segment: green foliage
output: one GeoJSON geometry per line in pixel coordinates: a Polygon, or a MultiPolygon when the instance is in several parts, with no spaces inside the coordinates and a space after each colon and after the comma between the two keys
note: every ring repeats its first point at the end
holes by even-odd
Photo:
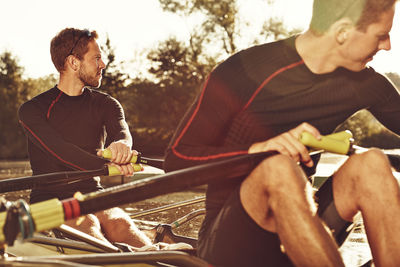
{"type": "Polygon", "coordinates": [[[272,17],[265,21],[264,23],[261,31],[261,35],[266,37],[267,40],[277,40],[285,38],[285,37],[300,33],[303,30],[296,28],[288,30],[286,26],[285,28],[284,22],[279,19],[272,17]]]}
{"type": "Polygon", "coordinates": [[[0,57],[0,124],[1,128],[0,133],[0,158],[11,158],[24,156],[26,152],[24,144],[21,140],[23,138],[23,134],[22,130],[19,126],[17,115],[17,110],[19,106],[24,100],[26,97],[26,91],[24,87],[24,83],[22,77],[23,69],[18,64],[17,60],[12,56],[10,52],[4,52],[0,57]]]}
{"type": "Polygon", "coordinates": [[[209,66],[205,65],[195,64],[197,56],[194,51],[187,47],[173,38],[172,38],[160,44],[156,50],[151,51],[148,55],[148,59],[152,62],[152,66],[149,71],[152,76],[150,79],[134,80],[128,87],[129,102],[124,105],[129,122],[133,125],[133,132],[136,139],[135,143],[135,147],[140,150],[149,153],[155,153],[162,154],[181,118],[197,93],[200,84],[204,79],[206,74],[210,71],[209,66]]]}
{"type": "Polygon", "coordinates": [[[19,124],[17,112],[20,105],[37,94],[54,86],[56,80],[54,76],[49,76],[37,79],[23,79],[23,73],[24,69],[18,64],[18,60],[9,52],[4,52],[0,57],[0,128],[0,159],[7,159],[24,158],[27,156],[25,136],[22,129],[19,124]]]}
{"type": "Polygon", "coordinates": [[[101,89],[117,99],[124,98],[124,91],[126,91],[126,87],[129,77],[127,74],[121,72],[120,66],[122,63],[115,62],[115,51],[111,44],[109,37],[107,37],[106,42],[102,47],[103,53],[106,54],[106,61],[107,63],[105,68],[103,71],[101,89]]]}

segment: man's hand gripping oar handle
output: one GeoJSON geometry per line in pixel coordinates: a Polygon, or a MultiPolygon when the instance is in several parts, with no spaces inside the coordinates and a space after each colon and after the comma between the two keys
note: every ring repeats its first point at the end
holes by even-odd
{"type": "Polygon", "coordinates": [[[303,132],[300,137],[301,143],[313,149],[322,150],[329,152],[341,154],[346,155],[351,151],[351,141],[352,135],[350,131],[346,131],[335,133],[330,135],[322,136],[320,140],[316,139],[313,135],[307,132],[303,132]]]}
{"type": "MultiPolygon", "coordinates": [[[[158,159],[154,159],[143,157],[139,151],[138,155],[133,155],[130,161],[133,164],[144,164],[158,168],[163,169],[163,160],[158,159]]],[[[111,159],[112,158],[112,154],[111,150],[107,148],[102,151],[102,154],[103,158],[107,159],[111,159]]]]}

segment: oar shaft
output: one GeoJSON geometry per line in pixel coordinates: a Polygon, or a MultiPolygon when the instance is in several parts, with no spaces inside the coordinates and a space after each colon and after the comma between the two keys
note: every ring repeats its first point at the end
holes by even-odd
{"type": "Polygon", "coordinates": [[[108,175],[108,169],[109,168],[105,167],[97,170],[85,171],[75,171],[61,172],[46,174],[24,177],[0,180],[0,192],[8,192],[29,189],[39,186],[48,185],[59,184],[63,182],[70,181],[85,179],[88,179],[95,176],[108,175]]]}
{"type": "Polygon", "coordinates": [[[176,203],[174,203],[160,207],[155,208],[148,210],[143,211],[131,214],[129,214],[129,215],[131,219],[140,217],[160,212],[165,211],[176,208],[194,204],[205,201],[205,196],[204,196],[193,199],[184,201],[183,201],[176,203]]]}
{"type": "MultiPolygon", "coordinates": [[[[81,180],[90,179],[95,176],[113,176],[121,174],[116,166],[106,165],[102,168],[97,170],[83,171],[72,171],[60,172],[38,175],[0,180],[0,193],[9,192],[35,188],[33,187],[46,186],[59,185],[63,183],[81,180]]],[[[138,164],[131,164],[135,172],[142,171],[142,167],[138,164]]]]}

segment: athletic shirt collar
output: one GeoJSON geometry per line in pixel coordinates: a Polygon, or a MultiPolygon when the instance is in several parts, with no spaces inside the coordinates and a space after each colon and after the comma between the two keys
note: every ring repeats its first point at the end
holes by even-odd
{"type": "Polygon", "coordinates": [[[58,87],[58,85],[54,85],[56,86],[52,89],[55,89],[57,97],[58,95],[62,95],[63,100],[64,99],[68,99],[70,101],[77,101],[82,98],[88,93],[89,89],[86,87],[84,87],[83,92],[82,94],[75,96],[71,96],[66,94],[61,90],[58,87]]]}
{"type": "MultiPolygon", "coordinates": [[[[295,42],[296,38],[300,35],[295,35],[282,41],[286,44],[285,45],[284,53],[289,62],[296,62],[301,61],[303,60],[299,54],[295,46],[295,42]]],[[[325,79],[335,74],[337,72],[342,70],[340,68],[330,73],[322,74],[316,74],[311,71],[304,63],[298,66],[297,71],[303,75],[305,76],[303,77],[309,79],[314,80],[318,80],[325,79]]]]}

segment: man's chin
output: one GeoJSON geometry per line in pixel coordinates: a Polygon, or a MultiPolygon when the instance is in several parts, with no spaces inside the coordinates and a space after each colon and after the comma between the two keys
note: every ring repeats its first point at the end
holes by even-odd
{"type": "Polygon", "coordinates": [[[86,85],[92,88],[99,88],[101,84],[101,78],[100,80],[91,82],[92,83],[88,84],[86,85]]]}

